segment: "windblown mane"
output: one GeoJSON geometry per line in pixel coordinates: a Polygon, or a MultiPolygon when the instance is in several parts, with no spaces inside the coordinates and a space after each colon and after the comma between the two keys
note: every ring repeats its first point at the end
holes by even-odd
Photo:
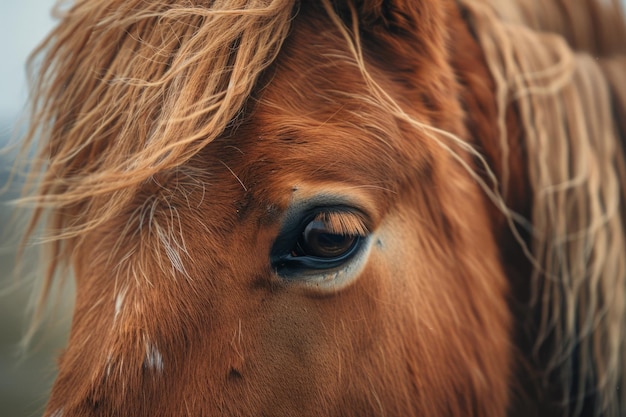
{"type": "MultiPolygon", "coordinates": [[[[626,392],[621,388],[626,381],[626,249],[625,228],[626,165],[624,154],[626,91],[626,24],[619,4],[588,0],[567,7],[563,2],[463,0],[459,2],[484,54],[496,86],[502,171],[495,183],[495,170],[486,165],[486,158],[460,138],[411,118],[370,76],[363,57],[357,19],[353,19],[354,27],[346,27],[330,0],[322,2],[344,36],[371,92],[388,111],[436,141],[462,164],[504,214],[532,264],[531,304],[539,316],[535,344],[538,360],[547,370],[546,379],[564,389],[560,396],[571,415],[582,413],[587,396],[596,395],[595,414],[620,416],[626,412],[626,392]],[[509,198],[509,146],[521,140],[528,160],[525,169],[531,192],[532,207],[528,223],[504,203],[509,198]],[[507,137],[507,112],[513,108],[522,129],[521,137],[507,137]],[[473,155],[481,166],[471,167],[465,154],[473,155]]],[[[157,246],[170,256],[167,262],[158,262],[163,272],[172,267],[184,273],[184,264],[170,248],[185,249],[181,237],[163,231],[177,228],[175,216],[163,228],[153,222],[154,207],[169,204],[161,186],[169,181],[193,181],[193,172],[183,165],[226,130],[235,127],[262,73],[272,64],[287,37],[298,2],[291,0],[220,0],[197,6],[196,2],[148,2],[136,0],[79,1],[62,17],[72,25],[59,25],[39,49],[32,70],[38,73],[33,89],[33,126],[26,138],[26,148],[40,136],[40,153],[23,203],[36,206],[28,234],[45,218],[51,252],[42,298],[46,298],[58,265],[66,263],[87,233],[123,215],[129,218],[117,247],[101,256],[120,261],[115,267],[126,270],[138,280],[146,280],[147,265],[159,258],[157,246]],[[122,212],[147,184],[154,184],[155,196],[147,199],[134,214],[122,212]],[[153,31],[154,25],[169,29],[153,31]]]]}

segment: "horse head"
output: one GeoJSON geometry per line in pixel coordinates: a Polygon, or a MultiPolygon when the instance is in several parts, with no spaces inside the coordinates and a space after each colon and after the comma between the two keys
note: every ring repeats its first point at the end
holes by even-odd
{"type": "MultiPolygon", "coordinates": [[[[498,416],[530,413],[623,411],[624,403],[611,388],[623,381],[624,265],[623,195],[624,161],[617,123],[611,118],[626,96],[616,47],[603,51],[600,63],[575,50],[585,48],[548,26],[553,21],[533,19],[528,3],[491,5],[481,1],[193,1],[153,2],[118,0],[76,2],[43,46],[31,138],[41,129],[44,161],[33,170],[41,175],[32,226],[45,217],[54,255],[46,282],[51,283],[58,263],[71,265],[76,281],[76,303],[69,342],[59,361],[59,372],[47,408],[47,416],[299,415],[498,416]]],[[[625,26],[608,7],[587,1],[587,7],[625,26]]],[[[597,39],[614,39],[596,26],[597,39]]]]}

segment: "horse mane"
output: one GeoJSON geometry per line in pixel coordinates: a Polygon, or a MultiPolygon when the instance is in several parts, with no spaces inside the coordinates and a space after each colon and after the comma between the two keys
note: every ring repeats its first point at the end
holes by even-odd
{"type": "MultiPolygon", "coordinates": [[[[573,416],[581,413],[586,396],[598,394],[600,401],[595,405],[597,414],[622,415],[626,402],[624,391],[618,389],[626,380],[625,342],[626,316],[625,302],[626,272],[624,221],[626,214],[624,205],[625,185],[624,131],[616,124],[624,112],[626,76],[624,64],[626,25],[619,1],[609,6],[593,0],[575,3],[520,1],[515,4],[464,0],[463,4],[470,12],[471,25],[482,47],[497,88],[500,126],[505,127],[505,112],[508,105],[513,104],[518,112],[528,159],[528,174],[532,191],[532,221],[531,240],[534,268],[532,279],[531,303],[540,314],[536,353],[548,346],[547,373],[561,382],[563,404],[573,416]]],[[[506,162],[509,138],[504,137],[505,129],[501,127],[503,158],[506,162]]]]}
{"type": "MultiPolygon", "coordinates": [[[[322,3],[344,35],[369,88],[388,110],[450,151],[504,213],[523,247],[527,244],[518,231],[517,214],[503,204],[507,196],[509,145],[515,138],[507,137],[506,112],[513,105],[518,114],[528,159],[526,171],[532,191],[531,236],[527,254],[535,269],[531,278],[532,302],[540,313],[536,352],[549,348],[548,371],[562,384],[564,404],[579,413],[588,394],[598,394],[597,414],[618,415],[626,408],[626,392],[615,389],[626,382],[626,326],[625,189],[626,167],[622,145],[626,130],[614,120],[614,108],[626,109],[626,78],[623,42],[626,24],[617,1],[610,8],[599,1],[582,2],[596,13],[584,14],[575,6],[563,6],[572,18],[567,22],[552,2],[518,0],[516,7],[493,0],[459,0],[481,46],[496,87],[502,168],[498,182],[482,156],[463,139],[411,118],[368,74],[359,37],[358,19],[352,19],[353,28],[345,26],[329,0],[322,3]],[[489,174],[485,181],[461,154],[472,154],[489,174]],[[562,33],[567,40],[548,31],[562,33]]],[[[60,263],[68,263],[73,251],[90,232],[123,214],[124,210],[146,184],[166,184],[171,177],[185,176],[184,164],[237,122],[261,74],[273,63],[288,36],[297,3],[292,0],[226,0],[172,3],[163,1],[103,0],[78,3],[63,13],[64,24],[58,26],[32,56],[31,71],[37,74],[32,90],[33,101],[31,127],[25,138],[25,150],[39,138],[39,156],[33,163],[25,197],[20,202],[36,207],[28,229],[29,236],[41,221],[45,221],[51,256],[45,275],[38,317],[60,263]],[[151,31],[156,25],[168,30],[151,31]]],[[[156,203],[150,200],[129,218],[128,235],[141,246],[136,249],[145,264],[158,246],[176,245],[156,231],[149,242],[132,235],[145,222],[150,223],[156,203]]]]}

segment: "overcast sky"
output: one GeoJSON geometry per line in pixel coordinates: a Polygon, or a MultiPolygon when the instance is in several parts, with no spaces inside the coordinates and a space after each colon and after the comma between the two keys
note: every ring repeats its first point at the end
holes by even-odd
{"type": "Polygon", "coordinates": [[[0,123],[7,123],[15,118],[23,106],[26,98],[25,63],[27,55],[51,29],[53,24],[50,12],[55,0],[12,0],[3,2],[0,11],[0,60],[0,123]]]}

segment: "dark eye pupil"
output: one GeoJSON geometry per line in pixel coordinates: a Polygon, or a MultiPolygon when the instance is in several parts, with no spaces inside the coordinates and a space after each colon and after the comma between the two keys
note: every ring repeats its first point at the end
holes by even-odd
{"type": "Polygon", "coordinates": [[[333,258],[343,255],[351,249],[357,238],[353,235],[346,235],[333,233],[322,221],[314,220],[307,225],[297,245],[296,256],[310,256],[322,258],[333,258]]]}

